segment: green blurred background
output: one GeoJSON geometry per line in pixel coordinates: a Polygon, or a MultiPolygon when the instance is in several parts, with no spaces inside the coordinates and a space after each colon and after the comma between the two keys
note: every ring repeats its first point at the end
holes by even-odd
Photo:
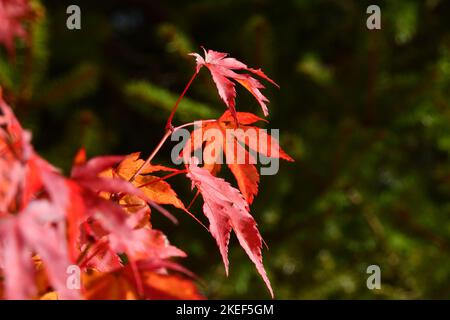
{"type": "MultiPolygon", "coordinates": [[[[0,82],[24,126],[32,130],[36,149],[50,161],[68,172],[78,147],[86,146],[89,156],[105,154],[125,154],[141,150],[146,157],[162,136],[166,119],[174,102],[194,70],[194,60],[187,53],[200,50],[200,46],[226,52],[253,67],[260,67],[281,86],[281,90],[268,87],[265,93],[270,100],[270,128],[279,128],[282,147],[297,161],[293,163],[282,162],[277,176],[262,176],[260,192],[251,210],[270,249],[263,252],[266,268],[278,299],[333,298],[379,299],[450,298],[450,1],[436,0],[418,1],[404,0],[375,2],[381,7],[382,30],[370,31],[366,28],[366,8],[375,1],[301,0],[291,1],[245,0],[184,1],[118,0],[41,0],[40,14],[33,25],[31,48],[20,42],[16,61],[9,60],[2,49],[0,56],[0,82]],[[71,4],[80,5],[82,13],[82,31],[71,31],[66,28],[66,7],[71,4]],[[381,266],[382,290],[368,290],[366,267],[372,264],[381,266]]],[[[219,252],[212,237],[182,212],[173,210],[182,222],[176,227],[155,214],[153,224],[167,233],[171,241],[190,255],[183,263],[201,277],[200,288],[208,298],[270,298],[252,263],[233,237],[230,250],[230,277],[226,278],[219,252]]],[[[206,70],[201,72],[180,106],[174,124],[217,116],[225,109],[206,70]]],[[[249,94],[238,88],[238,110],[260,113],[259,107],[249,94]]],[[[174,178],[176,189],[186,204],[193,196],[186,180],[174,178]]],[[[170,164],[170,145],[166,144],[156,161],[170,164]]],[[[202,216],[199,200],[192,212],[202,216]]]]}

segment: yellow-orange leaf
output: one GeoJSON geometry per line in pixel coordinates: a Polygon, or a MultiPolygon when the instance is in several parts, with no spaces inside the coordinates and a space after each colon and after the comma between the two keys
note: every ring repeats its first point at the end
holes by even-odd
{"type": "Polygon", "coordinates": [[[46,293],[40,297],[40,300],[58,300],[58,297],[57,292],[53,291],[46,293]]]}

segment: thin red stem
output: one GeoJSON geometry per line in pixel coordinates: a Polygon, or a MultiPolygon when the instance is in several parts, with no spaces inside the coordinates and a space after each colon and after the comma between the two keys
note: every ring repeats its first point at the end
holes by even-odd
{"type": "Polygon", "coordinates": [[[195,71],[191,78],[184,89],[180,96],[178,98],[175,104],[167,121],[165,129],[167,130],[165,131],[172,131],[172,121],[179,104],[184,96],[191,85],[193,81],[196,77],[197,75],[197,71],[195,71]]]}
{"type": "Polygon", "coordinates": [[[196,77],[197,75],[197,71],[195,71],[181,94],[178,98],[172,110],[165,127],[166,132],[156,148],[134,175],[131,177],[129,181],[132,182],[135,178],[142,170],[145,166],[149,164],[150,162],[160,149],[164,143],[174,130],[172,125],[172,121],[179,104],[189,88],[196,77]]]}
{"type": "Polygon", "coordinates": [[[190,209],[194,203],[195,201],[198,197],[200,193],[200,189],[199,191],[198,189],[195,195],[191,201],[187,208],[187,210],[191,210],[190,209]]]}

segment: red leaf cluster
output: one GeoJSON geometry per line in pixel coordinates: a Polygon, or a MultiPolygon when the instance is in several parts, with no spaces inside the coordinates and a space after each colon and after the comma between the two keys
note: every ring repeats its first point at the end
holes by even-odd
{"type": "Polygon", "coordinates": [[[221,98],[229,109],[233,117],[237,120],[235,106],[236,91],[234,82],[229,79],[231,79],[239,83],[249,91],[253,95],[260,105],[265,116],[268,116],[268,110],[266,103],[270,101],[259,90],[265,88],[259,81],[247,73],[237,73],[236,70],[243,70],[254,74],[270,82],[275,86],[280,87],[275,82],[264,74],[261,69],[248,68],[245,64],[233,58],[229,57],[227,53],[218,52],[213,50],[209,50],[203,49],[205,56],[203,57],[196,53],[191,54],[196,58],[197,68],[197,74],[203,66],[208,68],[216,85],[221,98]]]}
{"type": "MultiPolygon", "coordinates": [[[[227,274],[229,266],[228,251],[231,230],[235,233],[240,244],[256,267],[272,296],[273,291],[262,261],[262,238],[254,218],[250,213],[250,206],[258,192],[259,176],[252,154],[294,161],[281,148],[276,139],[253,124],[264,119],[250,113],[235,111],[235,80],[252,93],[267,116],[267,99],[260,91],[262,84],[248,73],[237,73],[236,70],[249,72],[277,85],[260,70],[253,69],[226,54],[206,49],[204,58],[197,54],[197,70],[176,104],[168,121],[168,131],[145,162],[137,152],[126,156],[102,156],[88,160],[83,149],[76,155],[70,176],[66,177],[35,152],[31,144],[31,133],[23,129],[10,108],[0,95],[0,293],[6,299],[82,299],[201,299],[194,275],[175,260],[187,256],[184,252],[170,244],[163,233],[153,228],[151,218],[155,210],[176,223],[177,219],[163,207],[167,205],[188,214],[198,222],[203,224],[178,197],[167,179],[184,173],[203,200],[203,212],[209,224],[207,228],[217,243],[227,274]],[[193,130],[190,140],[180,153],[186,160],[186,168],[178,169],[150,163],[172,132],[192,124],[173,128],[171,122],[174,112],[196,75],[203,66],[209,69],[222,99],[229,109],[219,119],[210,120],[193,130]],[[221,132],[225,138],[220,142],[217,154],[205,153],[206,163],[201,168],[193,154],[196,150],[213,143],[206,132],[212,129],[221,132]],[[222,167],[216,156],[220,150],[227,154],[227,166],[237,179],[238,190],[217,175],[222,167]],[[239,149],[244,156],[244,163],[231,154],[231,149],[239,149]],[[71,270],[79,271],[79,286],[71,285],[73,279],[71,270]],[[239,129],[231,136],[226,135],[227,129],[239,129]],[[250,141],[257,142],[258,148],[250,141]]],[[[16,31],[5,31],[6,22],[5,17],[0,22],[0,42],[4,30],[9,38],[22,33],[19,23],[16,31]]],[[[0,8],[8,7],[8,19],[13,17],[9,1],[0,0],[0,8]]],[[[26,5],[24,1],[15,0],[18,4],[26,5]]],[[[19,18],[21,6],[16,6],[19,18]]]]}
{"type": "Polygon", "coordinates": [[[167,202],[156,198],[150,199],[142,189],[120,177],[120,165],[126,165],[129,158],[112,156],[100,157],[86,161],[82,155],[78,156],[69,179],[64,177],[34,151],[30,143],[31,134],[21,127],[8,105],[0,100],[0,248],[0,265],[4,279],[4,297],[11,299],[38,298],[52,290],[57,291],[57,297],[61,299],[98,298],[117,298],[114,293],[118,284],[99,282],[99,278],[107,279],[119,271],[127,281],[129,290],[120,293],[137,298],[170,298],[194,299],[202,298],[192,282],[192,274],[173,261],[174,257],[186,257],[185,253],[169,244],[166,238],[161,232],[151,228],[149,221],[150,206],[160,209],[158,204],[167,202]],[[82,272],[84,285],[79,291],[67,287],[67,269],[76,264],[82,272]],[[185,290],[174,294],[178,282],[185,290]],[[140,203],[138,207],[127,207],[130,202],[140,203]],[[39,272],[41,261],[45,272],[39,272]]]}

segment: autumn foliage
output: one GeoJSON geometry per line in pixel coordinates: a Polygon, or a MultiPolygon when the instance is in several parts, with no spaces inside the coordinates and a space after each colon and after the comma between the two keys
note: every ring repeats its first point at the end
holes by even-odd
{"type": "MultiPolygon", "coordinates": [[[[194,155],[195,150],[212,142],[202,133],[209,128],[221,130],[238,128],[245,132],[253,128],[256,140],[267,145],[263,155],[293,161],[279,146],[277,141],[254,124],[262,119],[251,113],[235,111],[235,82],[241,84],[254,96],[266,116],[268,99],[259,91],[264,87],[252,74],[277,85],[260,70],[251,68],[224,53],[205,49],[205,57],[195,54],[197,66],[193,76],[174,107],[162,139],[147,159],[141,159],[139,152],[123,156],[105,156],[88,159],[83,149],[75,156],[70,176],[64,177],[60,171],[45,160],[33,149],[30,132],[22,128],[11,107],[0,94],[0,238],[1,297],[9,299],[204,299],[197,286],[195,274],[180,265],[179,258],[186,258],[186,253],[170,244],[164,233],[151,227],[152,215],[161,214],[177,224],[176,214],[189,214],[197,223],[204,224],[217,243],[227,274],[229,269],[228,249],[231,231],[235,234],[241,246],[254,264],[273,297],[273,291],[262,261],[263,240],[250,210],[254,197],[258,194],[259,174],[254,162],[239,163],[235,161],[226,162],[237,181],[237,188],[218,176],[222,165],[211,158],[201,167],[194,155]],[[191,137],[200,135],[200,139],[190,139],[180,154],[185,160],[181,167],[154,163],[154,159],[162,146],[174,131],[194,124],[173,127],[172,119],[180,101],[203,66],[209,70],[227,110],[219,119],[209,119],[194,128],[191,137]],[[203,217],[189,208],[177,195],[168,180],[175,175],[183,175],[192,186],[195,199],[199,194],[203,199],[203,217]],[[68,270],[74,266],[79,267],[81,286],[75,289],[71,284],[68,270]]],[[[26,1],[0,1],[0,15],[8,15],[0,20],[0,41],[13,54],[13,38],[26,36],[21,24],[16,24],[15,20],[27,15],[26,1]]],[[[251,158],[246,140],[236,135],[232,141],[223,141],[222,149],[225,153],[229,144],[242,148],[247,160],[251,158]]]]}

